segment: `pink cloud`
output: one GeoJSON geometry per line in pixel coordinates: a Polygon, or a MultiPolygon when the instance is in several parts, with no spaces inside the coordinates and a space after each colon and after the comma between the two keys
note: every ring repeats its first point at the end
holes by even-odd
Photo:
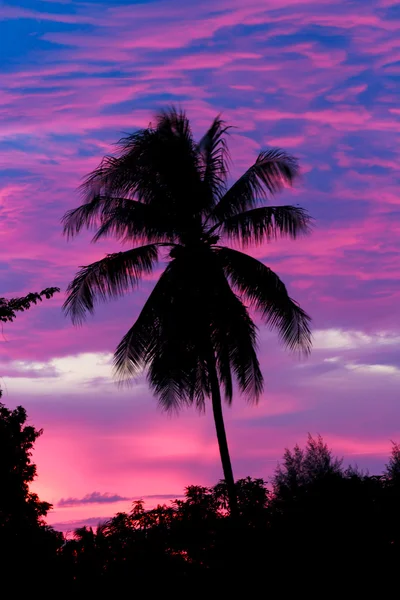
{"type": "Polygon", "coordinates": [[[100,22],[94,15],[88,16],[90,15],[85,16],[77,14],[72,15],[59,13],[48,13],[40,11],[30,10],[20,7],[3,5],[1,9],[0,16],[1,20],[20,19],[29,19],[45,21],[54,21],[58,23],[79,24],[86,24],[88,23],[95,24],[100,22]]]}
{"type": "Polygon", "coordinates": [[[295,148],[302,145],[306,143],[307,140],[305,136],[282,136],[275,138],[266,138],[266,144],[269,146],[273,146],[289,148],[295,148]]]}

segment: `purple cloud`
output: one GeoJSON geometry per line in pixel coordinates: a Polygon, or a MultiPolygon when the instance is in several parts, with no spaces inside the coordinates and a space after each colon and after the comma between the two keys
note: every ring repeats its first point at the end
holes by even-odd
{"type": "Polygon", "coordinates": [[[58,507],[63,508],[79,506],[90,504],[111,504],[116,502],[127,501],[131,499],[117,494],[101,493],[95,491],[91,493],[87,494],[81,498],[62,498],[58,503],[58,507]]]}

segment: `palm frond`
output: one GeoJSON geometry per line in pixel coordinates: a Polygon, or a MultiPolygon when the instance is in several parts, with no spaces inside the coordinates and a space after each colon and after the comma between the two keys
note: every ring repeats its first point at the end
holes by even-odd
{"type": "Polygon", "coordinates": [[[158,249],[156,244],[150,244],[122,252],[108,255],[104,258],[81,268],[67,289],[68,296],[63,306],[64,311],[71,316],[73,321],[77,323],[82,322],[87,312],[93,313],[95,301],[103,301],[123,295],[130,288],[135,288],[143,275],[151,272],[158,259],[158,249]]]}
{"type": "Polygon", "coordinates": [[[277,330],[282,341],[290,350],[298,350],[306,354],[310,352],[312,343],[310,324],[311,319],[303,309],[293,300],[289,296],[285,286],[278,276],[261,262],[241,252],[227,248],[220,247],[215,249],[225,273],[235,290],[258,311],[260,312],[263,320],[273,328],[277,330]]]}
{"type": "Polygon", "coordinates": [[[201,159],[202,179],[205,185],[206,189],[210,196],[210,207],[222,197],[226,190],[226,181],[229,168],[230,155],[226,139],[226,135],[230,128],[218,115],[214,120],[210,128],[199,142],[198,147],[201,159]]]}
{"type": "Polygon", "coordinates": [[[133,325],[121,340],[114,354],[114,370],[117,380],[121,383],[129,383],[142,372],[144,368],[154,357],[157,350],[157,344],[160,328],[159,315],[162,309],[162,304],[164,296],[164,286],[167,275],[164,271],[143,307],[138,317],[133,325]]]}
{"type": "Polygon", "coordinates": [[[98,226],[102,213],[112,209],[119,200],[120,199],[112,198],[106,196],[96,195],[84,204],[74,209],[72,209],[66,212],[62,219],[63,229],[63,233],[69,238],[71,238],[85,228],[90,229],[98,226]]]}
{"type": "Polygon", "coordinates": [[[69,238],[79,233],[83,228],[90,229],[98,229],[92,241],[114,234],[118,239],[131,240],[164,241],[170,233],[167,220],[160,218],[160,214],[149,206],[137,201],[127,198],[98,195],[89,202],[67,212],[62,219],[64,233],[69,238]]]}
{"type": "Polygon", "coordinates": [[[112,236],[125,243],[130,242],[137,243],[142,242],[157,242],[164,243],[169,242],[173,243],[179,238],[179,232],[174,227],[174,223],[169,217],[169,215],[160,210],[156,210],[151,206],[137,201],[131,200],[120,199],[119,202],[115,202],[113,206],[103,211],[101,215],[101,222],[92,241],[96,243],[99,239],[112,236]]]}
{"type": "Polygon", "coordinates": [[[94,198],[101,197],[120,197],[132,199],[137,198],[140,202],[151,199],[151,189],[140,194],[140,182],[143,177],[142,169],[140,167],[140,159],[143,152],[143,147],[150,145],[154,137],[154,131],[150,129],[143,129],[119,140],[117,144],[117,156],[109,155],[104,156],[100,163],[85,179],[79,189],[85,203],[91,203],[94,198]]]}
{"type": "Polygon", "coordinates": [[[260,153],[255,163],[235,182],[218,203],[212,213],[213,221],[220,222],[240,212],[255,208],[258,202],[282,190],[284,186],[291,185],[298,174],[298,163],[296,158],[280,149],[271,149],[260,153]]]}
{"type": "Polygon", "coordinates": [[[214,351],[217,361],[217,368],[227,401],[231,402],[233,393],[232,374],[236,377],[240,388],[249,399],[257,400],[262,388],[263,381],[256,353],[256,328],[242,302],[232,291],[220,266],[216,264],[218,271],[202,260],[194,267],[190,260],[175,258],[167,267],[143,308],[137,320],[118,346],[114,359],[115,372],[120,381],[129,381],[148,367],[147,378],[162,408],[168,411],[176,411],[185,405],[194,404],[203,411],[206,397],[211,393],[207,362],[210,350],[214,351]]]}
{"type": "Polygon", "coordinates": [[[196,212],[196,208],[203,200],[201,193],[201,182],[198,152],[190,129],[189,122],[184,113],[172,109],[160,113],[157,117],[154,125],[124,137],[117,143],[117,156],[105,156],[98,168],[93,171],[84,182],[81,189],[85,197],[90,200],[95,196],[100,195],[129,198],[158,207],[163,207],[165,214],[169,213],[177,219],[187,218],[189,211],[196,212]],[[186,201],[189,196],[192,200],[191,205],[186,201]]]}
{"type": "Polygon", "coordinates": [[[199,373],[198,353],[193,338],[194,333],[189,321],[189,310],[179,290],[184,290],[184,283],[180,278],[182,273],[176,268],[176,261],[172,261],[164,271],[150,295],[136,321],[121,341],[114,355],[114,368],[115,374],[120,383],[129,383],[148,366],[147,378],[151,387],[157,397],[162,408],[168,411],[178,410],[182,405],[196,401],[199,406],[204,398],[204,385],[196,383],[199,373]]]}
{"type": "Polygon", "coordinates": [[[273,238],[277,238],[278,236],[296,238],[300,235],[305,235],[309,233],[310,229],[311,218],[306,210],[299,207],[291,206],[278,206],[274,207],[261,207],[240,213],[228,218],[219,225],[213,228],[218,230],[220,235],[227,235],[229,239],[238,241],[244,246],[251,244],[259,245],[273,238]]]}
{"type": "Polygon", "coordinates": [[[212,297],[211,326],[211,337],[221,383],[224,389],[226,401],[230,404],[232,400],[232,371],[237,381],[241,392],[245,394],[248,400],[257,402],[263,388],[263,378],[257,356],[257,329],[241,299],[234,294],[222,269],[213,282],[214,293],[212,297]]]}
{"type": "Polygon", "coordinates": [[[160,321],[160,334],[157,344],[157,351],[149,366],[148,379],[163,408],[169,410],[179,409],[182,405],[195,404],[200,411],[205,408],[205,398],[211,394],[211,384],[208,368],[209,355],[212,351],[216,358],[218,374],[228,403],[232,400],[233,387],[232,375],[234,375],[242,392],[251,400],[257,401],[262,389],[263,381],[256,352],[257,342],[256,328],[242,302],[232,291],[220,266],[215,263],[213,253],[209,256],[176,259],[173,266],[175,279],[171,301],[165,305],[160,321]]]}
{"type": "Polygon", "coordinates": [[[173,105],[167,109],[161,110],[156,117],[156,129],[160,132],[170,136],[171,134],[179,138],[185,142],[191,153],[194,149],[193,136],[189,120],[184,110],[179,110],[173,105]]]}

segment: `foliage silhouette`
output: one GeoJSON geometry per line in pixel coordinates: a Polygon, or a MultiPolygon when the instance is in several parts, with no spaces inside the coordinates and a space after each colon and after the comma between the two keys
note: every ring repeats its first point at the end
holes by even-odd
{"type": "Polygon", "coordinates": [[[20,406],[11,411],[0,402],[0,559],[2,583],[22,570],[27,579],[32,581],[36,575],[37,563],[47,559],[49,567],[55,559],[55,553],[62,543],[62,535],[46,525],[44,519],[51,507],[49,503],[39,500],[38,495],[29,490],[29,485],[36,476],[36,466],[31,460],[32,450],[35,442],[43,431],[26,424],[27,415],[25,409],[20,406]]]}
{"type": "Polygon", "coordinates": [[[283,463],[278,465],[272,480],[275,502],[286,499],[286,497],[295,498],[298,493],[316,481],[322,481],[333,477],[342,475],[342,461],[334,457],[320,435],[315,440],[309,433],[305,451],[296,445],[293,450],[286,449],[283,458],[283,463]]]}
{"type": "Polygon", "coordinates": [[[222,411],[221,389],[228,404],[232,401],[234,380],[249,400],[257,401],[264,385],[257,356],[257,329],[249,313],[249,306],[258,312],[265,323],[277,330],[281,339],[290,349],[309,352],[311,345],[310,318],[288,294],[285,285],[273,271],[254,258],[220,243],[224,241],[245,247],[281,236],[297,237],[309,231],[310,219],[306,211],[296,206],[266,206],[267,200],[297,177],[298,167],[296,159],[279,148],[261,152],[256,161],[231,187],[227,186],[229,159],[227,136],[229,128],[218,116],[198,144],[194,141],[189,122],[184,113],[171,109],[157,115],[155,124],[119,140],[117,156],[107,156],[87,178],[82,187],[85,203],[64,216],[64,231],[70,237],[85,228],[95,229],[94,241],[111,236],[129,245],[128,249],[81,268],[69,286],[64,309],[79,324],[88,312],[93,312],[96,302],[117,297],[138,286],[141,279],[153,271],[159,260],[164,259],[167,264],[136,321],[118,345],[114,357],[116,375],[121,380],[130,380],[147,368],[148,381],[163,408],[174,411],[191,404],[204,411],[206,397],[211,398],[220,453],[231,512],[237,512],[235,488],[222,411]]]}
{"type": "Polygon", "coordinates": [[[0,298],[0,321],[5,322],[12,322],[16,317],[17,312],[23,312],[29,309],[32,305],[42,301],[44,296],[47,299],[52,298],[54,294],[60,291],[60,289],[56,287],[51,287],[43,290],[39,293],[30,293],[23,297],[8,299],[4,298],[0,298]]]}
{"type": "MultiPolygon", "coordinates": [[[[100,526],[97,534],[90,532],[89,539],[100,536],[101,542],[97,542],[96,559],[97,579],[90,577],[91,587],[96,580],[100,589],[123,589],[135,576],[152,582],[149,591],[171,592],[179,585],[194,585],[197,592],[205,592],[210,587],[237,593],[243,586],[248,592],[261,592],[266,586],[283,587],[286,594],[318,589],[336,591],[343,589],[371,593],[374,582],[366,577],[365,582],[359,572],[374,572],[381,594],[385,588],[383,577],[387,569],[395,569],[400,556],[400,544],[397,536],[398,486],[393,479],[389,488],[387,475],[372,477],[354,468],[343,468],[341,460],[335,458],[322,439],[309,437],[306,447],[286,451],[284,463],[277,469],[270,493],[264,480],[248,478],[236,481],[239,517],[233,524],[227,516],[227,489],[224,480],[213,487],[188,486],[184,499],[146,511],[142,501],[134,502],[130,513],[120,513],[100,526]],[[302,460],[288,461],[289,455],[297,457],[301,454],[302,460]]],[[[87,554],[80,549],[74,554],[75,591],[84,589],[87,554]]],[[[74,539],[65,544],[64,552],[77,543],[74,539]]],[[[391,456],[396,460],[396,446],[391,456]]]]}
{"type": "Polygon", "coordinates": [[[376,581],[376,594],[386,595],[394,583],[388,574],[395,573],[400,558],[399,511],[398,446],[394,443],[388,464],[382,476],[370,476],[355,468],[344,468],[341,460],[335,458],[322,439],[309,437],[305,448],[296,447],[285,451],[284,460],[277,468],[270,491],[263,479],[244,478],[236,482],[238,517],[233,523],[227,510],[229,499],[226,482],[222,481],[213,487],[188,486],[183,499],[147,510],[142,500],[134,501],[129,512],[118,514],[94,528],[82,526],[68,539],[45,525],[44,518],[50,506],[29,491],[29,486],[37,471],[31,459],[32,446],[41,432],[26,424],[26,413],[21,406],[11,411],[1,404],[0,417],[0,567],[2,583],[13,590],[28,591],[32,586],[46,596],[58,588],[77,597],[123,593],[134,584],[150,594],[176,594],[177,589],[189,589],[196,593],[207,593],[211,585],[214,593],[262,593],[266,587],[282,590],[282,596],[298,593],[355,593],[368,596],[373,592],[376,581]]]}

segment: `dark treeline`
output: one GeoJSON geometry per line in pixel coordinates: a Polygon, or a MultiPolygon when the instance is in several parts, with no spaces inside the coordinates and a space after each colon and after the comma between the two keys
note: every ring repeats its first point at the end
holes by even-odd
{"type": "Polygon", "coordinates": [[[36,467],[31,461],[31,449],[41,432],[26,424],[26,412],[20,407],[12,411],[0,405],[0,540],[2,580],[11,579],[22,593],[32,588],[45,594],[59,590],[76,595],[120,593],[125,595],[188,592],[196,594],[212,590],[214,594],[244,590],[266,594],[279,589],[284,597],[300,591],[318,596],[318,589],[327,597],[336,590],[350,594],[350,589],[368,595],[376,585],[382,594],[383,587],[395,586],[400,554],[400,447],[394,444],[388,463],[381,476],[373,476],[351,467],[345,468],[340,460],[334,457],[321,437],[309,437],[304,449],[297,446],[291,451],[287,449],[269,484],[261,479],[244,478],[236,482],[239,516],[232,520],[228,511],[228,496],[225,482],[212,487],[188,486],[183,499],[146,511],[142,500],[134,501],[130,512],[118,514],[94,528],[81,526],[68,539],[45,524],[44,518],[51,506],[29,491],[29,484],[36,475],[36,467]]]}

